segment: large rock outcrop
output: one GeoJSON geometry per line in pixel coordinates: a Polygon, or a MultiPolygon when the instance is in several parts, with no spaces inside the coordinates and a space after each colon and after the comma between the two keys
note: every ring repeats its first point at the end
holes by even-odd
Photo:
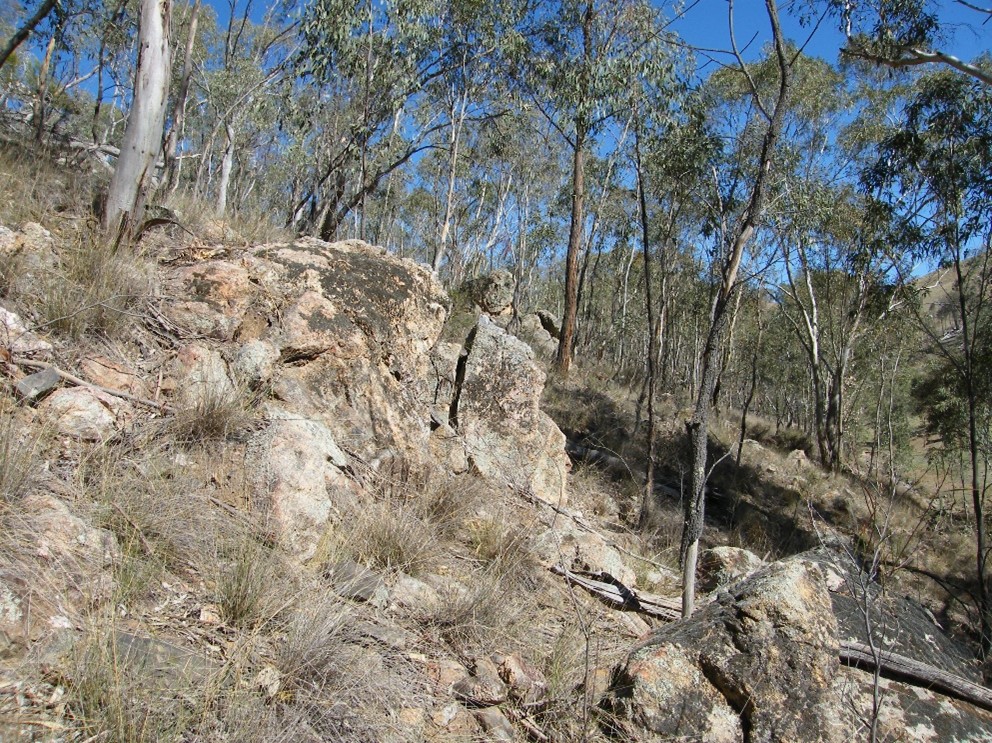
{"type": "MultiPolygon", "coordinates": [[[[544,381],[528,347],[483,317],[464,344],[439,344],[450,300],[428,269],[359,241],[332,243],[302,238],[290,244],[265,245],[247,251],[238,261],[214,260],[175,268],[165,283],[173,299],[162,315],[187,335],[239,343],[239,350],[226,359],[229,373],[213,375],[251,390],[266,389],[275,400],[267,407],[268,425],[250,436],[248,466],[254,504],[269,512],[271,524],[296,555],[308,557],[344,497],[354,497],[367,476],[392,476],[421,467],[438,465],[457,471],[472,467],[491,482],[522,488],[550,501],[563,501],[567,465],[562,434],[537,407],[544,381]]],[[[179,400],[189,388],[190,368],[182,368],[173,382],[179,400]]],[[[199,356],[211,355],[197,344],[199,356]]]]}
{"type": "Polygon", "coordinates": [[[980,680],[956,650],[953,642],[913,603],[901,598],[884,598],[875,587],[853,583],[858,571],[839,555],[820,550],[766,566],[743,581],[718,589],[711,602],[688,619],[661,628],[634,647],[623,664],[615,670],[611,686],[601,703],[604,725],[617,736],[636,741],[678,740],[737,743],[824,743],[869,739],[873,723],[879,740],[986,743],[992,740],[992,714],[969,703],[841,664],[843,643],[866,642],[865,627],[875,627],[877,645],[980,684],[980,680]]]}
{"type": "Polygon", "coordinates": [[[486,315],[482,315],[466,340],[456,368],[449,407],[449,423],[461,438],[470,466],[485,479],[498,485],[507,485],[527,492],[550,503],[562,505],[566,502],[566,476],[570,466],[565,450],[565,437],[549,417],[538,407],[546,375],[535,364],[533,351],[525,344],[499,327],[486,315]]]}
{"type": "Polygon", "coordinates": [[[614,715],[614,725],[635,740],[703,740],[718,743],[776,741],[796,743],[846,741],[847,737],[830,723],[831,687],[838,670],[837,629],[822,569],[812,563],[793,561],[777,564],[742,583],[699,611],[692,619],[665,627],[637,646],[617,673],[603,705],[614,715]]]}

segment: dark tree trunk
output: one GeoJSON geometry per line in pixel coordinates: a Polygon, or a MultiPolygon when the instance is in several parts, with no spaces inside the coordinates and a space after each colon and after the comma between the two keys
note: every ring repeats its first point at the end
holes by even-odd
{"type": "Polygon", "coordinates": [[[35,14],[29,19],[25,23],[21,28],[17,30],[0,52],[0,69],[4,65],[12,54],[40,23],[44,20],[57,4],[57,0],[45,0],[39,7],[35,14]]]}
{"type": "Polygon", "coordinates": [[[581,234],[583,218],[584,196],[584,145],[585,133],[581,130],[582,126],[578,125],[573,153],[572,202],[569,241],[566,258],[566,265],[564,314],[561,331],[561,336],[554,365],[555,370],[563,376],[567,376],[570,367],[575,334],[577,310],[578,278],[578,254],[581,248],[581,234]]]}

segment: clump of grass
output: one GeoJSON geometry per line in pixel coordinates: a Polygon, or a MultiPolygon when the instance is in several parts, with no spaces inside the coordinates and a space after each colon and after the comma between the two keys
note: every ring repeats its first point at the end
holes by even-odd
{"type": "Polygon", "coordinates": [[[246,630],[254,630],[273,620],[287,604],[286,599],[292,589],[291,580],[280,557],[272,550],[249,538],[245,537],[232,542],[217,571],[216,584],[217,603],[224,621],[229,625],[246,630]]]}
{"type": "Polygon", "coordinates": [[[489,493],[488,486],[479,478],[473,475],[452,475],[448,473],[432,471],[414,494],[416,510],[423,520],[429,522],[438,534],[445,537],[451,537],[460,530],[464,522],[489,493]]]}
{"type": "Polygon", "coordinates": [[[83,215],[90,211],[93,191],[97,188],[97,181],[91,168],[74,166],[55,162],[47,152],[26,142],[21,141],[16,143],[0,143],[0,170],[6,175],[0,182],[0,222],[9,227],[31,221],[44,223],[56,215],[83,215]]]}
{"type": "Polygon", "coordinates": [[[526,531],[508,520],[497,515],[475,519],[468,526],[468,541],[474,555],[478,558],[502,581],[510,585],[519,586],[526,586],[537,564],[532,551],[530,539],[526,531]]]}
{"type": "Polygon", "coordinates": [[[205,381],[193,392],[180,398],[172,416],[166,420],[165,434],[185,446],[214,441],[243,440],[256,426],[255,410],[260,397],[245,386],[205,381]]]}
{"type": "Polygon", "coordinates": [[[17,425],[6,401],[0,399],[0,514],[9,506],[15,503],[28,492],[31,486],[35,469],[35,453],[39,443],[38,437],[26,435],[17,425]]]}
{"type": "MultiPolygon", "coordinates": [[[[627,512],[631,512],[641,494],[633,480],[619,480],[593,465],[578,462],[570,473],[568,485],[570,506],[604,519],[619,519],[622,502],[627,512]]],[[[635,519],[637,514],[629,513],[635,519]]]]}
{"type": "Polygon", "coordinates": [[[151,281],[149,268],[141,258],[125,250],[116,250],[108,240],[94,229],[77,232],[74,243],[60,245],[58,261],[53,271],[45,271],[34,290],[24,290],[25,296],[38,311],[41,327],[49,328],[75,340],[87,334],[117,335],[141,315],[141,306],[151,294],[151,281]]]}
{"type": "Polygon", "coordinates": [[[206,565],[214,560],[216,539],[223,529],[235,529],[234,525],[225,525],[209,511],[203,508],[203,501],[194,494],[196,484],[189,470],[166,449],[146,443],[139,449],[110,446],[99,447],[80,463],[79,477],[84,491],[97,504],[99,525],[112,531],[123,545],[153,557],[172,570],[206,565]]]}
{"type": "Polygon", "coordinates": [[[200,684],[178,674],[160,674],[138,654],[129,654],[119,641],[118,633],[112,627],[87,635],[77,648],[69,686],[69,705],[86,734],[94,739],[124,743],[152,743],[163,740],[178,740],[189,730],[204,705],[205,693],[200,684]]]}
{"type": "Polygon", "coordinates": [[[414,505],[393,498],[386,501],[363,505],[362,509],[354,514],[353,530],[346,538],[344,548],[355,559],[374,569],[402,571],[415,576],[424,573],[434,563],[439,547],[436,533],[419,515],[414,505]]]}
{"type": "Polygon", "coordinates": [[[555,740],[585,740],[591,726],[591,712],[597,703],[596,658],[590,657],[589,646],[579,628],[573,623],[569,623],[559,629],[552,641],[540,648],[539,663],[547,684],[547,695],[546,700],[536,719],[541,728],[555,740]]]}
{"type": "Polygon", "coordinates": [[[222,219],[217,217],[214,204],[181,191],[177,191],[169,196],[164,205],[175,214],[182,225],[188,232],[182,232],[182,237],[192,234],[204,242],[231,245],[240,245],[292,240],[295,235],[291,231],[273,222],[270,211],[248,207],[242,210],[232,210],[222,219]]]}
{"type": "Polygon", "coordinates": [[[422,625],[437,633],[438,637],[457,653],[467,656],[494,652],[499,649],[505,649],[526,626],[525,613],[529,608],[526,598],[518,595],[511,601],[506,597],[514,592],[514,587],[492,567],[473,574],[468,585],[454,584],[440,591],[441,599],[432,610],[421,618],[422,625]]]}
{"type": "Polygon", "coordinates": [[[25,262],[24,257],[20,252],[9,255],[3,255],[0,261],[0,297],[5,298],[11,297],[17,286],[19,281],[25,270],[25,262]]]}
{"type": "Polygon", "coordinates": [[[347,631],[349,618],[345,604],[333,594],[324,593],[306,602],[299,602],[286,624],[283,638],[276,651],[275,665],[282,675],[283,687],[290,693],[308,691],[320,692],[338,674],[347,666],[342,663],[342,649],[347,640],[347,631]]]}

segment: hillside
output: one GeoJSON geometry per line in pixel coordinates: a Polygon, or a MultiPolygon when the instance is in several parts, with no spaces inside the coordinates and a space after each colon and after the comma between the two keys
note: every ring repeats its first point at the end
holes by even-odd
{"type": "MultiPolygon", "coordinates": [[[[801,452],[748,439],[739,467],[727,456],[715,472],[700,568],[701,610],[679,622],[680,438],[685,413],[668,400],[661,433],[663,522],[647,533],[635,530],[644,456],[631,391],[590,373],[548,382],[545,364],[554,346],[540,317],[524,316],[512,333],[512,295],[498,276],[451,298],[429,269],[361,241],[250,240],[226,224],[168,224],[147,232],[134,250],[114,250],[83,214],[24,202],[44,223],[26,219],[0,228],[0,514],[6,547],[0,555],[0,736],[5,741],[230,741],[709,740],[844,741],[869,737],[923,741],[990,740],[992,699],[969,648],[951,636],[959,610],[929,590],[877,578],[881,545],[863,482],[823,472],[801,452]]],[[[716,460],[729,451],[730,425],[712,439],[716,460]]]]}

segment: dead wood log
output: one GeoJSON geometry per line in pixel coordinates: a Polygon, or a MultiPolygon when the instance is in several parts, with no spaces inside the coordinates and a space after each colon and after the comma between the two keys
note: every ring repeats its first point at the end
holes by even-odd
{"type": "Polygon", "coordinates": [[[986,710],[992,711],[992,690],[956,675],[949,673],[929,664],[886,650],[873,651],[871,647],[854,641],[841,641],[840,646],[840,661],[848,666],[871,672],[878,670],[883,677],[926,689],[967,702],[986,710]]]}
{"type": "Polygon", "coordinates": [[[41,370],[51,369],[63,379],[74,385],[94,389],[119,398],[162,412],[166,406],[155,401],[144,399],[121,390],[106,387],[86,381],[60,369],[53,364],[21,358],[14,357],[10,360],[15,364],[41,370]]]}
{"type": "Polygon", "coordinates": [[[681,604],[679,599],[672,599],[642,592],[638,592],[629,588],[607,573],[587,573],[583,571],[571,571],[560,565],[556,565],[551,568],[551,572],[564,578],[569,583],[582,588],[595,596],[612,608],[624,611],[632,611],[654,617],[666,621],[675,621],[681,617],[681,604]]]}

